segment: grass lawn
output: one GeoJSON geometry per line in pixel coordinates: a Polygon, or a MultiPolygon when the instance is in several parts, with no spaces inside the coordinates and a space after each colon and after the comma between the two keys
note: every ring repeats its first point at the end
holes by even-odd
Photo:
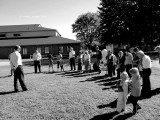
{"type": "MultiPolygon", "coordinates": [[[[160,70],[160,66],[157,59],[152,62],[153,67],[152,68],[151,82],[152,84],[152,97],[148,99],[143,99],[138,101],[142,108],[136,115],[131,115],[132,109],[132,105],[127,103],[127,110],[129,111],[117,115],[115,112],[117,94],[115,84],[117,81],[115,78],[109,79],[104,78],[105,71],[100,74],[96,72],[88,73],[77,73],[76,71],[72,72],[66,63],[65,68],[66,72],[62,72],[48,73],[48,66],[44,64],[42,67],[42,73],[38,74],[34,74],[33,66],[28,66],[26,63],[24,67],[25,81],[27,86],[29,90],[21,93],[21,87],[19,87],[20,92],[16,93],[13,92],[13,77],[8,76],[10,72],[10,66],[0,66],[0,120],[107,120],[111,119],[118,120],[152,120],[160,120],[160,76],[159,72],[160,70]]],[[[56,70],[56,65],[54,65],[54,69],[56,70]]]]}

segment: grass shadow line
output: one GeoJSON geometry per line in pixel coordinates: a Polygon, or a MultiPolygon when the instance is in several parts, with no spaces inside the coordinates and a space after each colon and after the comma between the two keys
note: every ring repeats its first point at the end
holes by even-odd
{"type": "Polygon", "coordinates": [[[111,102],[108,104],[106,104],[98,105],[97,108],[102,109],[108,107],[112,108],[116,108],[117,103],[117,99],[115,99],[115,100],[111,102]]]}
{"type": "Polygon", "coordinates": [[[8,76],[1,76],[0,78],[2,78],[13,77],[10,75],[6,75],[8,76]]]}
{"type": "Polygon", "coordinates": [[[116,116],[113,117],[112,120],[125,120],[133,116],[134,114],[130,112],[128,113],[120,114],[116,116]]]}
{"type": "Polygon", "coordinates": [[[118,115],[119,113],[116,111],[112,112],[111,112],[100,115],[97,115],[90,119],[88,120],[109,120],[113,118],[113,117],[118,115]]]}
{"type": "Polygon", "coordinates": [[[8,92],[4,91],[6,92],[0,92],[0,95],[4,95],[8,94],[17,93],[14,91],[6,91],[8,92]]]}

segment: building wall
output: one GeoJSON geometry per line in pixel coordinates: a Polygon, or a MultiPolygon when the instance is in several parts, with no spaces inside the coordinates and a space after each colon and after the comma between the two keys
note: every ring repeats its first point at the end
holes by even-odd
{"type": "MultiPolygon", "coordinates": [[[[75,43],[77,44],[73,43],[75,44],[57,44],[45,45],[41,45],[33,46],[35,45],[29,46],[21,46],[21,52],[22,58],[30,58],[32,54],[36,51],[34,50],[41,49],[41,53],[44,57],[44,55],[52,54],[54,56],[58,55],[58,53],[60,49],[60,47],[63,47],[63,52],[62,54],[66,56],[69,54],[69,48],[70,46],[73,47],[73,48],[75,51],[77,55],[80,49],[80,43],[75,43]],[[46,54],[46,48],[47,46],[49,51],[46,54]]],[[[8,47],[0,47],[0,59],[8,59],[9,54],[12,52],[13,52],[14,48],[14,46],[10,46],[8,47]]]]}

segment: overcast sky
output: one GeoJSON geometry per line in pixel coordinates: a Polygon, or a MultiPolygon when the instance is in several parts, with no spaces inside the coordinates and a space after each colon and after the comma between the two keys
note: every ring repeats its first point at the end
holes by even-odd
{"type": "Polygon", "coordinates": [[[40,24],[44,27],[50,28],[57,29],[62,36],[68,38],[72,39],[76,39],[75,34],[72,33],[72,29],[71,25],[74,23],[78,16],[84,13],[91,12],[97,12],[100,1],[101,0],[0,0],[0,25],[11,25],[30,24],[40,24]]]}

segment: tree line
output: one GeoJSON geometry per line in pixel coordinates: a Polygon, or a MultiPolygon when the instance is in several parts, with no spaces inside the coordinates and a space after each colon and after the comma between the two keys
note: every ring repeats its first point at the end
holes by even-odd
{"type": "Polygon", "coordinates": [[[99,4],[97,13],[91,13],[89,12],[85,14],[80,15],[72,26],[73,33],[76,33],[77,40],[81,40],[84,45],[88,46],[92,46],[98,43],[103,46],[103,45],[110,44],[123,44],[131,46],[143,47],[148,48],[152,48],[157,45],[160,44],[160,32],[159,34],[160,28],[160,1],[158,0],[100,0],[100,4],[99,4]]]}

